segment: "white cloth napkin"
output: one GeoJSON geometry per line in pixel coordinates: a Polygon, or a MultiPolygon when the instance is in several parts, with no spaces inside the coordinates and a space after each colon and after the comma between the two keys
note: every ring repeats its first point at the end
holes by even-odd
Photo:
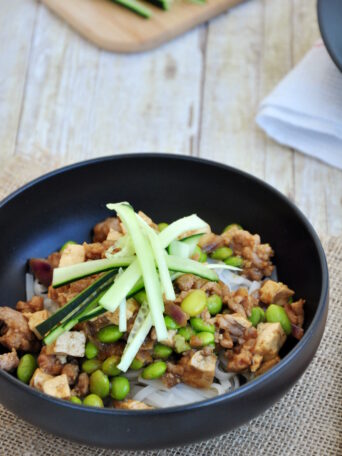
{"type": "Polygon", "coordinates": [[[342,169],[342,74],[335,65],[328,54],[323,44],[319,42],[311,49],[300,63],[288,74],[261,104],[256,120],[258,125],[271,137],[280,143],[294,148],[334,166],[342,169]]]}

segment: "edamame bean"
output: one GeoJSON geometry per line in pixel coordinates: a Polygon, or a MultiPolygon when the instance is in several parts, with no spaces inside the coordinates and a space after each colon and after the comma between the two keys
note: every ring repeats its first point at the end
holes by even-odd
{"type": "Polygon", "coordinates": [[[119,364],[120,360],[120,356],[113,355],[108,358],[104,361],[102,365],[102,369],[103,373],[109,376],[115,376],[120,374],[121,373],[120,369],[117,368],[117,364],[119,364]]]}
{"type": "Polygon", "coordinates": [[[214,259],[218,260],[222,260],[222,261],[232,256],[233,254],[233,252],[231,248],[225,247],[221,247],[212,252],[211,257],[214,259]]]}
{"type": "Polygon", "coordinates": [[[185,326],[187,327],[183,327],[178,330],[178,334],[182,336],[187,341],[189,341],[191,336],[196,333],[194,331],[190,326],[185,326]]]}
{"type": "Polygon", "coordinates": [[[280,306],[275,304],[271,304],[267,309],[265,313],[267,322],[279,322],[281,325],[286,335],[290,335],[292,331],[291,323],[283,307],[280,306]]]}
{"type": "Polygon", "coordinates": [[[147,296],[145,291],[143,290],[134,295],[134,299],[140,304],[144,303],[142,302],[147,302],[147,296]]]}
{"type": "Polygon", "coordinates": [[[225,227],[223,231],[224,232],[228,231],[234,228],[241,230],[243,229],[241,225],[233,223],[234,224],[230,224],[225,227]]]}
{"type": "Polygon", "coordinates": [[[190,323],[193,329],[197,332],[208,332],[214,334],[215,332],[215,326],[207,323],[205,321],[198,317],[194,317],[190,319],[190,323]]]}
{"type": "Polygon", "coordinates": [[[156,358],[167,359],[172,353],[172,348],[162,344],[158,343],[157,343],[154,348],[153,351],[153,356],[156,358]]]}
{"type": "Polygon", "coordinates": [[[92,360],[87,360],[82,363],[82,370],[88,374],[90,374],[94,372],[101,367],[102,362],[100,360],[96,359],[90,359],[92,360]]]}
{"type": "Polygon", "coordinates": [[[207,255],[206,253],[202,251],[200,247],[196,245],[195,250],[194,248],[194,252],[191,258],[202,263],[207,261],[207,255]]]}
{"type": "Polygon", "coordinates": [[[168,223],[163,222],[161,222],[163,223],[159,223],[158,226],[159,231],[162,232],[166,227],[167,229],[168,223]]]}
{"type": "Polygon", "coordinates": [[[34,372],[37,367],[37,363],[35,357],[31,354],[27,354],[23,355],[19,362],[19,364],[17,368],[17,376],[19,380],[27,384],[29,383],[34,372]]]}
{"type": "Polygon", "coordinates": [[[216,294],[212,294],[214,295],[209,296],[207,302],[207,308],[210,314],[213,316],[219,313],[222,309],[222,300],[220,296],[216,294]]]}
{"type": "Polygon", "coordinates": [[[72,244],[76,244],[77,243],[71,240],[68,241],[64,244],[63,245],[60,250],[60,252],[64,252],[63,251],[68,245],[72,244]]]}
{"type": "Polygon", "coordinates": [[[87,359],[91,359],[96,358],[96,357],[98,353],[98,349],[95,344],[90,341],[89,340],[86,344],[85,349],[85,355],[87,359]]]}
{"type": "Polygon", "coordinates": [[[253,307],[251,311],[251,315],[249,318],[249,320],[255,328],[260,322],[266,321],[265,320],[265,313],[262,308],[258,307],[253,307]]]}
{"type": "Polygon", "coordinates": [[[228,265],[240,268],[242,268],[244,263],[243,259],[239,256],[233,256],[228,258],[223,262],[228,265]]]}
{"type": "Polygon", "coordinates": [[[207,298],[206,293],[202,290],[197,289],[191,292],[185,297],[181,304],[182,310],[189,314],[191,318],[200,314],[205,308],[207,304],[207,298]]]}
{"type": "Polygon", "coordinates": [[[142,377],[145,379],[155,379],[159,378],[165,373],[167,366],[165,362],[161,361],[155,361],[155,362],[149,365],[144,369],[142,373],[142,377]]]}
{"type": "Polygon", "coordinates": [[[71,402],[75,404],[82,405],[82,401],[79,397],[75,396],[73,396],[70,398],[70,402],[71,402]]]}
{"type": "Polygon", "coordinates": [[[101,398],[104,398],[108,396],[110,388],[109,378],[100,370],[97,370],[91,374],[90,379],[89,388],[91,393],[95,394],[101,398]]]}
{"type": "Polygon", "coordinates": [[[123,400],[128,394],[130,390],[130,386],[129,382],[127,378],[122,376],[121,376],[113,378],[112,380],[111,397],[114,399],[119,400],[123,400]]]}
{"type": "Polygon", "coordinates": [[[135,357],[130,366],[131,369],[136,370],[140,370],[143,366],[144,365],[143,361],[139,360],[136,358],[135,357]]]}
{"type": "Polygon", "coordinates": [[[120,339],[122,337],[123,333],[119,331],[119,330],[118,326],[114,325],[109,325],[107,326],[102,328],[98,331],[97,336],[98,340],[103,343],[113,343],[120,339]]]}
{"type": "Polygon", "coordinates": [[[180,325],[177,324],[173,318],[167,315],[163,317],[165,318],[164,319],[165,323],[167,329],[175,330],[180,328],[180,325]]]}
{"type": "Polygon", "coordinates": [[[174,338],[174,345],[176,353],[180,354],[191,349],[191,347],[185,340],[185,338],[178,334],[176,334],[174,338]]]}
{"type": "Polygon", "coordinates": [[[86,396],[83,402],[83,405],[93,407],[98,407],[102,408],[104,406],[101,398],[95,394],[88,394],[90,395],[86,396]]]}
{"type": "Polygon", "coordinates": [[[194,346],[198,346],[198,342],[200,342],[202,346],[206,346],[210,344],[214,343],[215,339],[214,336],[215,335],[210,332],[204,332],[206,331],[195,334],[197,335],[192,336],[192,337],[190,340],[190,344],[194,346]]]}

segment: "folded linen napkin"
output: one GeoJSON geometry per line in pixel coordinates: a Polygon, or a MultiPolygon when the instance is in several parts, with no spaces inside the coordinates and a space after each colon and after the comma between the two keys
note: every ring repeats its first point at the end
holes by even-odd
{"type": "Polygon", "coordinates": [[[334,64],[320,40],[306,55],[302,61],[291,71],[261,103],[256,120],[258,125],[271,137],[280,143],[294,148],[336,167],[342,169],[342,74],[334,64]]]}

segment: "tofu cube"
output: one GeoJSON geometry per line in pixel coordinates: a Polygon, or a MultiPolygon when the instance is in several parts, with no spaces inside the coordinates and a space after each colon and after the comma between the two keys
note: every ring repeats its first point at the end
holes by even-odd
{"type": "Polygon", "coordinates": [[[85,249],[83,245],[75,244],[68,244],[64,249],[62,252],[61,259],[60,257],[59,267],[63,267],[68,266],[75,264],[81,263],[85,261],[85,249]]]}
{"type": "Polygon", "coordinates": [[[44,321],[49,318],[49,312],[45,309],[43,310],[28,314],[25,314],[25,316],[28,320],[28,324],[30,329],[35,335],[38,339],[42,339],[42,338],[40,334],[36,329],[36,325],[37,326],[44,321]]]}
{"type": "Polygon", "coordinates": [[[122,237],[122,233],[121,233],[117,231],[112,228],[111,227],[107,236],[106,240],[113,241],[115,242],[116,241],[121,237],[122,237]]]}
{"type": "Polygon", "coordinates": [[[286,335],[280,323],[276,322],[277,323],[260,323],[257,328],[257,339],[254,351],[257,354],[262,355],[264,360],[268,360],[273,358],[276,356],[283,345],[286,339],[286,335]]]}
{"type": "Polygon", "coordinates": [[[78,357],[83,357],[85,354],[85,350],[86,338],[85,334],[81,331],[70,331],[62,334],[56,339],[53,349],[54,354],[60,355],[64,355],[78,357]]]}
{"type": "Polygon", "coordinates": [[[276,304],[284,306],[288,301],[290,297],[294,295],[294,291],[290,289],[284,284],[280,282],[276,282],[271,280],[266,280],[268,281],[264,282],[260,289],[260,300],[266,304],[276,304]]]}
{"type": "Polygon", "coordinates": [[[37,368],[34,373],[30,381],[30,386],[40,391],[43,391],[43,384],[48,380],[52,379],[54,377],[44,372],[39,368],[37,368]]]}
{"type": "Polygon", "coordinates": [[[62,374],[46,381],[43,384],[43,392],[51,396],[62,399],[66,399],[70,397],[71,393],[66,374],[62,374]]]}

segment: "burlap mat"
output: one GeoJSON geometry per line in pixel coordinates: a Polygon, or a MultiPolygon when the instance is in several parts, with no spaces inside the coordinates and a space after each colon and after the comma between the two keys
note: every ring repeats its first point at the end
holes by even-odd
{"type": "MultiPolygon", "coordinates": [[[[124,452],[90,448],[86,446],[75,444],[45,433],[20,420],[0,406],[0,455],[40,456],[58,455],[65,456],[80,455],[84,456],[97,455],[163,455],[167,456],[200,455],[227,455],[232,456],[267,455],[274,456],[287,455],[330,456],[342,455],[342,237],[326,239],[324,243],[329,265],[331,283],[330,294],[330,309],[325,333],[319,349],[313,361],[303,376],[293,389],[278,403],[262,415],[241,428],[209,441],[180,448],[149,452],[124,452]]],[[[43,156],[33,163],[24,157],[15,157],[0,174],[0,199],[20,185],[46,171],[61,164],[43,156]]]]}

